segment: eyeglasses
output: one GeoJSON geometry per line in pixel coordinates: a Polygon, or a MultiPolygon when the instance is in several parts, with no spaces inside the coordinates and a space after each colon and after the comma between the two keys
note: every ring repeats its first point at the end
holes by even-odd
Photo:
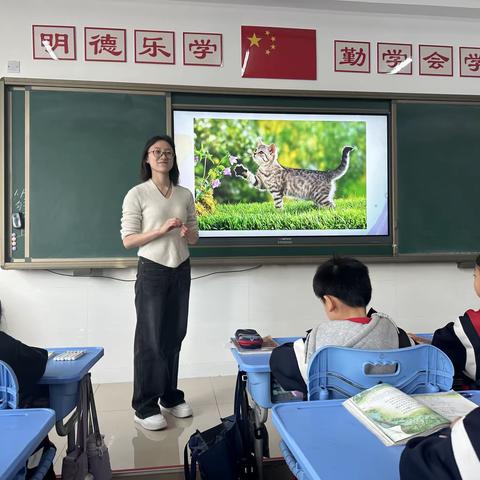
{"type": "Polygon", "coordinates": [[[174,154],[174,152],[170,150],[163,150],[156,149],[148,151],[148,153],[153,153],[153,154],[156,158],[160,158],[163,156],[165,156],[165,158],[169,159],[173,158],[174,154]]]}

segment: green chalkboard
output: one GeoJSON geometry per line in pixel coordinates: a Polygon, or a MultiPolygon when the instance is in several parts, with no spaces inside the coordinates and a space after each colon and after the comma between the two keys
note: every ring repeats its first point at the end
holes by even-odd
{"type": "MultiPolygon", "coordinates": [[[[14,128],[11,147],[13,155],[11,195],[13,199],[12,207],[15,212],[15,195],[29,185],[29,197],[26,220],[29,224],[29,250],[25,255],[26,263],[50,259],[111,259],[135,257],[136,251],[125,251],[120,238],[120,221],[122,200],[128,190],[139,182],[140,156],[144,143],[149,137],[166,131],[166,96],[162,94],[30,89],[13,91],[12,124],[14,128]],[[25,177],[24,160],[25,143],[29,146],[29,173],[25,177]],[[28,126],[29,136],[25,138],[23,124],[28,126]],[[23,107],[26,103],[29,107],[26,114],[23,107]]],[[[22,243],[12,257],[18,259],[24,252],[22,243]]]]}
{"type": "MultiPolygon", "coordinates": [[[[12,144],[7,147],[8,155],[8,161],[11,172],[9,180],[11,193],[8,203],[10,207],[9,212],[19,212],[25,219],[25,171],[24,167],[25,163],[25,148],[18,148],[12,149],[12,144]]],[[[25,110],[25,99],[24,91],[20,90],[13,90],[8,93],[8,104],[12,106],[13,111],[7,126],[8,137],[13,145],[24,146],[25,132],[24,112],[25,110]]],[[[10,244],[7,237],[7,248],[13,259],[23,259],[25,255],[25,229],[13,229],[9,222],[9,228],[5,230],[16,233],[16,250],[11,249],[10,244]]]]}
{"type": "Polygon", "coordinates": [[[397,107],[398,237],[399,254],[450,254],[478,252],[480,248],[480,225],[479,219],[480,191],[480,104],[438,103],[417,102],[413,103],[399,103],[397,107]]]}

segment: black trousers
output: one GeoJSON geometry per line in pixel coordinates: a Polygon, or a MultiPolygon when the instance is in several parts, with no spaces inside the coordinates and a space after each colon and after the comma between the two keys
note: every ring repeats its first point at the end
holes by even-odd
{"type": "Polygon", "coordinates": [[[288,342],[277,347],[272,352],[270,358],[270,368],[272,377],[276,379],[283,389],[289,391],[301,391],[306,399],[307,393],[307,386],[303,378],[299,369],[292,342],[288,342]]]}
{"type": "Polygon", "coordinates": [[[145,418],[160,413],[159,401],[167,409],[184,402],[184,393],[177,388],[179,355],[182,341],[186,335],[191,277],[190,263],[188,259],[176,268],[170,268],[144,258],[139,257],[137,279],[135,285],[135,302],[137,317],[134,345],[134,390],[132,404],[138,418],[145,418]]]}

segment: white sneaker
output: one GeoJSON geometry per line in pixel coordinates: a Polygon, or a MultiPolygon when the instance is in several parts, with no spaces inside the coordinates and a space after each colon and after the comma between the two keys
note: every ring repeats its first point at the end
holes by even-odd
{"type": "Polygon", "coordinates": [[[152,431],[165,429],[167,426],[167,422],[164,416],[160,413],[155,415],[148,417],[144,419],[139,418],[135,413],[134,417],[134,421],[142,426],[145,430],[152,430],[152,431]]]}
{"type": "Polygon", "coordinates": [[[160,407],[164,410],[168,412],[174,416],[178,418],[184,418],[189,417],[193,415],[193,412],[191,407],[188,403],[184,402],[172,408],[160,407]]]}

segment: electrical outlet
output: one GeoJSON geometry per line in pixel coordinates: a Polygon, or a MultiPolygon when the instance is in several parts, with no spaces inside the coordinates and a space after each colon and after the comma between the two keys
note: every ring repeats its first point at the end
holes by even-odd
{"type": "Polygon", "coordinates": [[[10,61],[8,61],[7,68],[7,73],[20,73],[20,61],[16,61],[12,60],[10,61]]]}

